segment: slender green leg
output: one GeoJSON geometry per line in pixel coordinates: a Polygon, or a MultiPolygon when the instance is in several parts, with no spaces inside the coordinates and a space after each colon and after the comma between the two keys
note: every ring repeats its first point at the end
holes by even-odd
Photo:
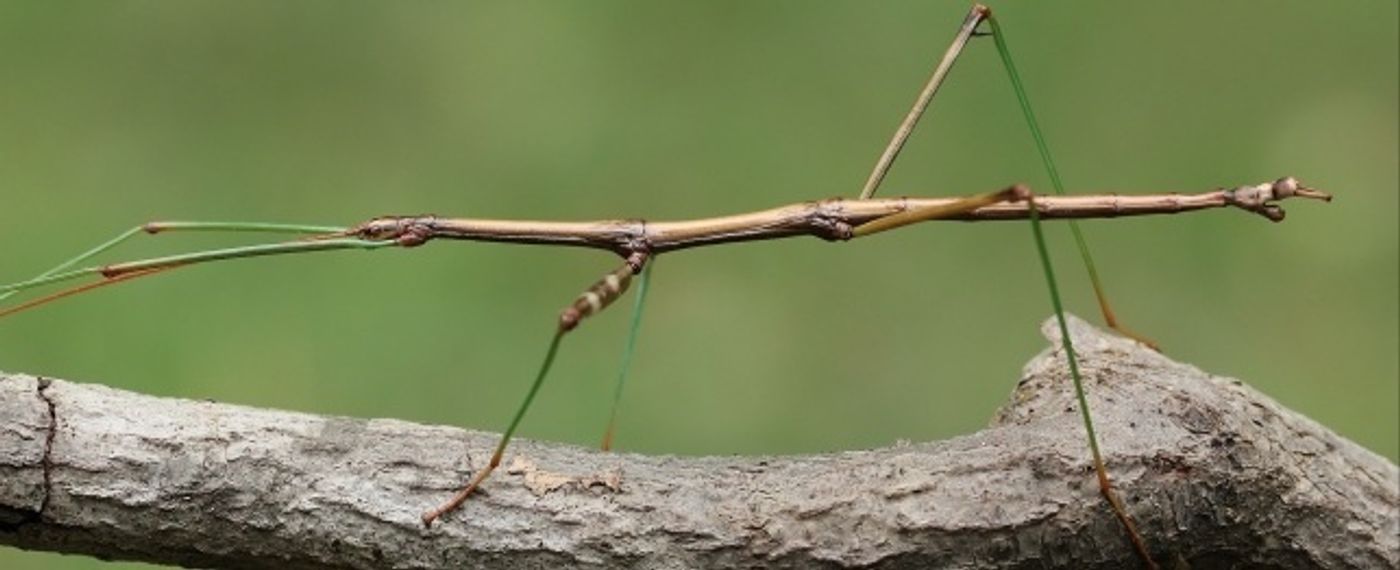
{"type": "MultiPolygon", "coordinates": [[[[1146,544],[1113,488],[1101,454],[1072,341],[1065,319],[1062,304],[1040,221],[1039,212],[1032,197],[1027,197],[1031,204],[1030,217],[1032,230],[1061,334],[1063,347],[1068,361],[1076,398],[1079,406],[1101,492],[1126,531],[1137,553],[1149,568],[1156,568],[1146,544]]],[[[1029,102],[1013,63],[998,21],[988,12],[987,17],[999,53],[1015,90],[1023,112],[1057,193],[1064,194],[1063,185],[1049,153],[1045,139],[1036,121],[1029,102]]],[[[1071,221],[1070,226],[1094,287],[1106,320],[1111,327],[1140,340],[1144,340],[1118,327],[1104,295],[1086,243],[1077,224],[1071,221]]]]}
{"type": "Polygon", "coordinates": [[[513,435],[538,392],[554,361],[562,338],[570,331],[575,329],[582,320],[603,310],[624,294],[633,277],[643,270],[649,255],[638,252],[630,255],[622,266],[606,275],[593,285],[562,311],[558,320],[558,327],[551,340],[544,359],[530,388],[498,443],[487,465],[476,473],[453,497],[439,506],[424,513],[421,518],[425,526],[429,526],[437,519],[461,506],[482,483],[501,463],[503,454],[513,435]]]}
{"type": "Polygon", "coordinates": [[[1127,532],[1128,536],[1139,556],[1150,568],[1157,568],[1143,539],[1121,500],[1114,491],[1101,454],[1078,364],[1078,359],[1074,350],[1043,232],[1038,211],[1031,196],[1030,220],[1038,255],[1041,261],[1052,303],[1062,338],[1062,346],[1066,354],[1075,393],[1086,432],[1101,493],[1109,503],[1115,515],[1127,532]]]}
{"type": "Polygon", "coordinates": [[[232,222],[153,222],[132,228],[30,279],[0,286],[0,301],[21,291],[46,285],[92,276],[101,277],[100,281],[83,284],[13,306],[0,309],[0,318],[63,298],[102,287],[188,265],[225,259],[341,249],[374,249],[397,244],[392,240],[369,240],[333,237],[344,233],[341,227],[309,225],[232,222]],[[80,263],[114,248],[138,233],[160,233],[166,231],[207,231],[305,234],[311,236],[303,240],[203,251],[100,266],[70,269],[80,263]]]}
{"type": "MultiPolygon", "coordinates": [[[[1066,194],[1063,182],[1053,161],[1044,135],[1034,114],[1023,84],[1016,69],[997,19],[988,12],[987,20],[991,28],[993,37],[1004,67],[1008,74],[1019,103],[1055,192],[1060,195],[1066,194]]],[[[1070,220],[1069,225],[1089,277],[1106,324],[1122,334],[1147,345],[1155,350],[1159,348],[1155,342],[1121,325],[1110,305],[1082,230],[1076,221],[1070,220]]]]}
{"type": "MultiPolygon", "coordinates": [[[[135,235],[143,231],[143,226],[137,226],[127,230],[108,240],[30,279],[31,281],[48,277],[63,271],[81,262],[105,252],[119,245],[135,235]]],[[[20,289],[14,289],[0,292],[0,302],[18,293],[20,289]]]]}
{"type": "MultiPolygon", "coordinates": [[[[1062,181],[1050,155],[1045,138],[1037,123],[998,22],[985,6],[975,5],[925,88],[888,145],[862,191],[861,199],[872,196],[965,44],[974,36],[983,19],[988,21],[998,50],[1040,154],[1057,194],[1065,194],[1062,181]]],[[[1031,225],[1059,324],[1074,386],[1086,430],[1101,491],[1128,534],[1139,555],[1149,568],[1156,568],[1138,531],[1113,489],[1101,456],[1071,339],[1064,319],[1062,306],[1040,223],[1039,213],[1031,201],[1031,225]]],[[[975,196],[947,206],[910,211],[881,218],[854,228],[853,237],[859,237],[920,221],[945,217],[1003,200],[1033,199],[1028,190],[1020,185],[1000,192],[975,196]]],[[[1112,328],[1156,349],[1155,343],[1122,327],[1109,305],[1086,242],[1077,223],[1071,221],[1070,225],[1081,256],[1088,272],[1106,322],[1112,328]]]]}
{"type": "MultiPolygon", "coordinates": [[[[22,283],[32,283],[53,276],[82,262],[112,249],[140,233],[154,234],[169,231],[223,231],[308,234],[330,234],[345,230],[340,227],[288,224],[279,224],[240,222],[201,222],[173,221],[171,222],[153,222],[133,227],[102,243],[22,283]]],[[[24,288],[3,289],[0,293],[0,301],[9,298],[24,288]]]]}
{"type": "Polygon", "coordinates": [[[1043,234],[1039,212],[1034,202],[1033,194],[1024,186],[1018,185],[1000,192],[970,197],[950,205],[889,215],[854,228],[853,237],[862,237],[883,230],[921,221],[951,217],[964,211],[1007,200],[1026,200],[1031,203],[1029,208],[1032,232],[1054,310],[1061,332],[1063,348],[1066,354],[1076,398],[1078,402],[1101,492],[1126,531],[1135,549],[1149,568],[1157,568],[1149,553],[1144,541],[1121,500],[1114,491],[1102,458],[1076,356],[1066,322],[1057,283],[1043,234]],[[909,216],[910,212],[917,212],[916,216],[909,216]],[[894,222],[885,222],[893,217],[894,222]]]}
{"type": "Polygon", "coordinates": [[[604,452],[611,449],[619,406],[627,377],[634,354],[651,273],[655,263],[654,259],[644,269],[638,280],[638,288],[628,335],[622,356],[619,373],[616,380],[609,418],[600,447],[604,452]]]}
{"type": "Polygon", "coordinates": [[[425,526],[431,525],[436,519],[460,506],[470,495],[499,465],[503,457],[503,453],[515,431],[539,390],[552,365],[558,350],[560,342],[567,330],[560,328],[552,337],[542,364],[524,400],[516,412],[511,422],[499,441],[487,466],[477,472],[469,481],[451,500],[422,515],[422,520],[425,526]]]}
{"type": "Polygon", "coordinates": [[[375,249],[399,244],[394,240],[368,240],[349,238],[310,241],[283,242],[210,250],[84,268],[49,274],[42,277],[0,286],[0,293],[8,293],[89,276],[98,275],[109,278],[132,272],[192,265],[212,261],[318,251],[349,249],[375,249]]]}
{"type": "Polygon", "coordinates": [[[1115,515],[1126,530],[1130,540],[1140,556],[1150,568],[1157,568],[1148,552],[1145,543],[1121,500],[1114,491],[1103,461],[1075,353],[1064,315],[1063,307],[1042,230],[1040,217],[1032,195],[1026,187],[1018,185],[1000,192],[970,197],[953,204],[922,210],[914,210],[877,219],[855,228],[852,237],[861,237],[884,230],[922,221],[950,217],[968,210],[1007,200],[1026,200],[1030,202],[1030,218],[1033,235],[1062,337],[1062,346],[1066,354],[1075,393],[1079,406],[1101,492],[1109,503],[1115,515]]]}

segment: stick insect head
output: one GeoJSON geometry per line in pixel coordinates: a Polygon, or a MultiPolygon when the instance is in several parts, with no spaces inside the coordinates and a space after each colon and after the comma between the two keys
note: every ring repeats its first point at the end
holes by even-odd
{"type": "Polygon", "coordinates": [[[1223,191],[1227,203],[1246,210],[1254,212],[1276,222],[1284,220],[1285,211],[1274,202],[1294,197],[1306,198],[1330,202],[1332,198],[1331,194],[1307,186],[1294,177],[1284,177],[1273,181],[1250,186],[1242,186],[1223,191]]]}
{"type": "Polygon", "coordinates": [[[1275,199],[1280,200],[1294,196],[1330,202],[1332,198],[1331,194],[1307,186],[1296,178],[1290,176],[1278,179],[1271,184],[1271,188],[1274,194],[1275,199]]]}
{"type": "Polygon", "coordinates": [[[404,247],[412,247],[421,245],[431,239],[436,216],[430,215],[418,215],[416,216],[383,216],[374,218],[346,230],[340,235],[357,237],[364,240],[379,241],[391,240],[404,247]]]}

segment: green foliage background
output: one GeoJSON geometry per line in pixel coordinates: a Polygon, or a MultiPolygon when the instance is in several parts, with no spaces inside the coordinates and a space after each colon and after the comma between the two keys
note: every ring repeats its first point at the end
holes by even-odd
{"type": "MultiPolygon", "coordinates": [[[[968,8],[963,2],[781,2],[217,3],[213,2],[3,3],[0,15],[0,282],[22,279],[133,224],[150,219],[249,220],[346,224],[386,212],[547,219],[702,217],[854,192],[968,8]]],[[[1238,212],[1087,223],[1110,292],[1126,322],[1159,340],[1171,356],[1245,381],[1393,460],[1397,457],[1397,347],[1400,337],[1397,231],[1397,5],[1300,2],[1088,3],[1008,2],[996,7],[1072,191],[1194,191],[1294,175],[1338,194],[1334,204],[1296,203],[1281,226],[1238,212]]],[[[807,453],[949,437],[979,429],[1012,388],[1023,363],[1046,345],[1036,328],[1051,312],[1023,224],[940,224],[837,245],[809,239],[695,250],[661,258],[617,438],[622,450],[656,454],[807,453]]],[[[364,417],[393,417],[499,431],[522,396],[560,308],[617,261],[594,251],[436,242],[422,249],[233,262],[183,271],[77,298],[0,322],[0,367],[169,396],[364,417]]],[[[970,48],[881,193],[944,196],[984,191],[1021,181],[1049,190],[989,40],[970,48]]],[[[567,340],[558,367],[521,430],[525,437],[597,445],[626,328],[626,310],[613,310],[567,340]]],[[[1055,227],[1052,244],[1072,309],[1089,318],[1097,312],[1064,228],[1055,227]]],[[[144,239],[116,259],[240,241],[175,235],[144,239]]],[[[89,567],[97,561],[0,550],[2,567],[89,567]]]]}

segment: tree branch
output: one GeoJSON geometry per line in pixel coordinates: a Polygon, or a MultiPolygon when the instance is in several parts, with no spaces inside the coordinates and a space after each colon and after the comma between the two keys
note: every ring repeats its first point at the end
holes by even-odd
{"type": "MultiPolygon", "coordinates": [[[[1138,565],[1123,535],[1097,490],[1060,351],[1050,348],[1028,364],[1020,384],[987,430],[945,441],[815,456],[754,458],[674,458],[602,453],[573,446],[520,441],[499,473],[463,508],[425,530],[417,516],[449,495],[488,455],[497,435],[394,421],[325,417],[141,395],[100,386],[0,373],[0,545],[194,566],[248,568],[847,567],[1118,568],[1138,565]]],[[[1111,472],[1158,560],[1210,567],[1375,568],[1396,566],[1400,477],[1395,465],[1274,402],[1237,380],[1211,376],[1076,321],[1072,323],[1111,472]]]]}

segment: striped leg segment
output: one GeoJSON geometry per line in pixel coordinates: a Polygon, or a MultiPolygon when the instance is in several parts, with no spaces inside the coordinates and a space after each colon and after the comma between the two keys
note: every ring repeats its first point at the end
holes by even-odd
{"type": "Polygon", "coordinates": [[[634,276],[642,270],[648,259],[648,254],[636,252],[629,256],[622,266],[606,275],[590,287],[560,313],[557,328],[550,342],[543,361],[531,386],[497,445],[487,465],[476,473],[451,499],[421,516],[424,525],[429,526],[440,517],[460,507],[481,484],[501,463],[504,451],[538,392],[554,361],[563,336],[576,328],[581,321],[600,312],[624,294],[634,276]]]}
{"type": "Polygon", "coordinates": [[[623,265],[603,277],[583,293],[568,307],[561,312],[559,319],[559,328],[561,332],[567,332],[575,328],[583,319],[600,312],[620,297],[629,287],[632,277],[640,272],[648,259],[647,253],[632,253],[623,265]]]}

